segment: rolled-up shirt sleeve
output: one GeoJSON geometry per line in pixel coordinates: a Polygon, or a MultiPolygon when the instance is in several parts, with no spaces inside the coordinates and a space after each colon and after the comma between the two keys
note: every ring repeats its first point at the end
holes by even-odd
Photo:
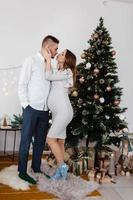
{"type": "Polygon", "coordinates": [[[27,58],[23,64],[22,67],[20,74],[18,86],[18,94],[20,102],[22,107],[25,108],[29,105],[28,96],[28,84],[31,77],[32,65],[32,60],[31,58],[27,58]]]}
{"type": "Polygon", "coordinates": [[[67,80],[68,84],[70,84],[69,88],[70,87],[74,86],[73,85],[73,74],[71,70],[69,69],[62,71],[60,70],[54,73],[53,74],[52,70],[46,70],[45,74],[45,78],[50,81],[56,81],[67,80]]]}

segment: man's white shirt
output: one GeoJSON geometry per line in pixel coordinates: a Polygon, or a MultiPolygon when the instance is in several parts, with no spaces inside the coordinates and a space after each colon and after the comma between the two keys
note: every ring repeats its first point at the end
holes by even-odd
{"type": "Polygon", "coordinates": [[[48,110],[47,101],[50,89],[50,81],[46,80],[45,77],[45,65],[43,56],[38,52],[35,56],[27,58],[22,66],[22,67],[19,80],[18,89],[18,94],[20,101],[22,107],[25,108],[29,105],[33,108],[37,110],[44,111],[42,110],[46,111],[48,110]]]}

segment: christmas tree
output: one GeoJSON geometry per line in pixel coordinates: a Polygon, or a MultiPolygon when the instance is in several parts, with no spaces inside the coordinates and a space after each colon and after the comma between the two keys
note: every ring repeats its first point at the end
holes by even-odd
{"type": "Polygon", "coordinates": [[[122,115],[126,110],[126,108],[121,108],[120,105],[122,93],[122,89],[118,85],[119,80],[117,73],[117,65],[115,62],[115,58],[116,52],[111,45],[112,44],[112,40],[107,30],[104,26],[103,18],[100,18],[99,23],[94,32],[88,42],[88,49],[84,50],[81,57],[84,61],[77,66],[77,80],[75,86],[71,92],[70,97],[72,105],[74,109],[74,117],[67,129],[67,144],[75,146],[78,143],[79,139],[86,138],[86,146],[88,146],[88,143],[92,141],[96,141],[98,149],[104,144],[108,144],[112,143],[117,144],[120,139],[115,137],[110,137],[110,134],[121,130],[128,126],[124,116],[122,115]]]}

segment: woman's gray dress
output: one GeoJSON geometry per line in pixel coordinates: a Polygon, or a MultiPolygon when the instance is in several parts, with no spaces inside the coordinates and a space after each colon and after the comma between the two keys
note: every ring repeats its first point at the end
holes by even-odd
{"type": "Polygon", "coordinates": [[[48,98],[48,106],[50,110],[52,113],[52,124],[48,132],[48,133],[47,137],[54,138],[65,139],[66,137],[66,128],[68,124],[69,124],[73,117],[73,110],[69,99],[68,92],[68,88],[72,87],[73,85],[73,74],[71,70],[69,69],[67,69],[63,70],[59,70],[53,74],[51,70],[47,71],[46,72],[46,79],[51,81],[51,87],[50,92],[48,98]]]}

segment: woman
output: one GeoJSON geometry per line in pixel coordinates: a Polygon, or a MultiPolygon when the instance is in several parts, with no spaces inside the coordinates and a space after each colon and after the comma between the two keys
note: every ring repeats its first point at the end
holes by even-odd
{"type": "Polygon", "coordinates": [[[64,155],[65,149],[64,147],[66,135],[66,128],[68,124],[69,124],[73,117],[73,110],[69,99],[68,92],[69,88],[72,87],[75,79],[76,73],[76,56],[70,51],[66,49],[60,55],[59,53],[57,57],[58,67],[58,71],[55,73],[52,72],[51,65],[51,59],[50,52],[46,59],[46,79],[50,81],[51,81],[51,88],[50,93],[48,99],[48,106],[52,113],[52,124],[48,132],[47,137],[47,142],[51,149],[51,150],[55,157],[57,162],[58,167],[55,173],[51,178],[52,179],[62,179],[60,178],[66,179],[68,168],[68,167],[64,162],[64,155]]]}

